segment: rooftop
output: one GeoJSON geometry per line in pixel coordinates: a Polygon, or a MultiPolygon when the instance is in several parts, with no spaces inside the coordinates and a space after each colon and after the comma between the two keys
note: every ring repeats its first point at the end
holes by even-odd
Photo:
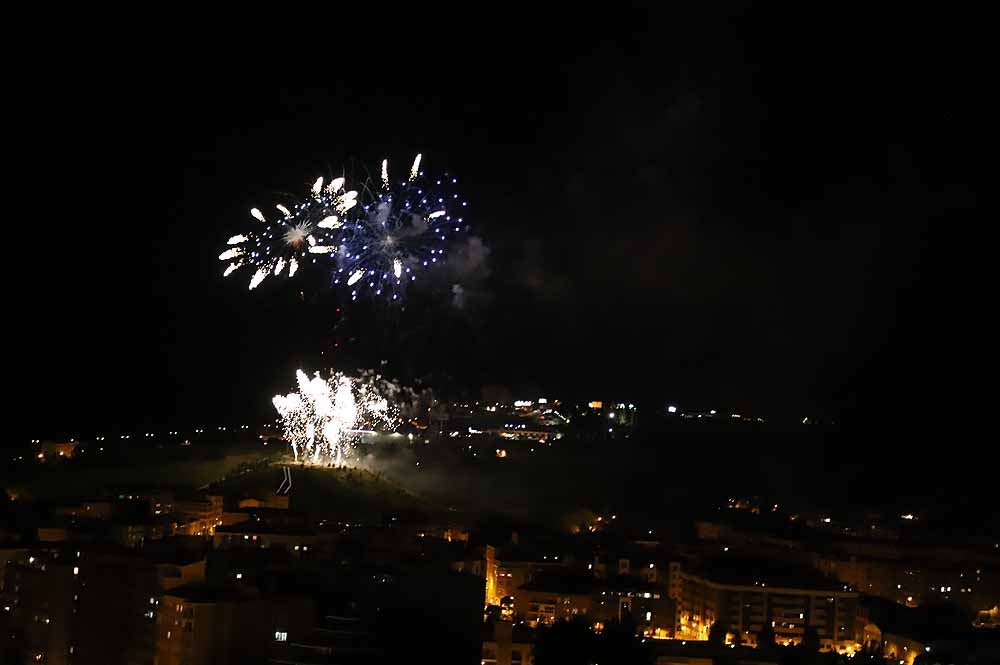
{"type": "Polygon", "coordinates": [[[767,586],[783,588],[831,591],[844,591],[844,585],[828,578],[812,569],[776,561],[724,556],[705,561],[701,567],[690,572],[695,575],[719,584],[747,586],[767,586]]]}
{"type": "Polygon", "coordinates": [[[189,584],[173,588],[164,595],[180,598],[187,602],[200,603],[240,602],[252,599],[256,595],[253,590],[246,587],[232,586],[224,586],[204,584],[189,584]]]}

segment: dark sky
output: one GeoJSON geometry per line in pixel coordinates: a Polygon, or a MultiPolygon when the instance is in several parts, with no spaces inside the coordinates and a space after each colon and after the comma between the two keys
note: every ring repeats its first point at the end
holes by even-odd
{"type": "MultiPolygon", "coordinates": [[[[389,372],[434,373],[470,390],[493,383],[571,395],[614,394],[658,404],[667,399],[791,418],[819,413],[859,427],[918,413],[953,391],[953,372],[972,340],[956,330],[969,297],[949,280],[961,267],[950,252],[956,233],[975,224],[979,109],[960,101],[967,73],[950,65],[964,46],[911,36],[906,25],[873,17],[765,15],[744,12],[662,15],[643,10],[545,15],[523,8],[498,16],[456,15],[255,17],[254,25],[143,22],[140,30],[52,31],[15,77],[17,122],[8,125],[25,191],[8,193],[8,289],[13,289],[11,365],[25,403],[15,405],[27,434],[224,420],[266,412],[268,396],[289,383],[290,371],[341,334],[381,324],[380,345],[403,339],[389,372]],[[356,304],[333,335],[333,293],[302,303],[293,284],[246,292],[245,277],[222,279],[217,258],[226,238],[252,223],[246,211],[351,163],[376,166],[383,155],[403,169],[421,151],[426,169],[450,168],[464,180],[474,232],[488,247],[488,275],[469,284],[470,302],[458,311],[440,294],[417,295],[407,313],[384,320],[356,304]]],[[[373,359],[371,348],[356,344],[356,362],[373,359]]]]}

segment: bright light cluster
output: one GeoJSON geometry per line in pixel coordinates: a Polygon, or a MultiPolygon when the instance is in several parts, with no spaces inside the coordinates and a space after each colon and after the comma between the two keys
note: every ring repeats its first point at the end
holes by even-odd
{"type": "Polygon", "coordinates": [[[229,248],[219,256],[219,260],[230,262],[224,272],[224,277],[243,267],[255,269],[248,284],[251,290],[257,287],[269,276],[280,276],[287,270],[288,277],[293,277],[303,262],[311,260],[314,264],[320,256],[329,255],[336,251],[339,231],[343,224],[343,218],[357,203],[358,192],[345,189],[345,178],[334,178],[325,188],[323,178],[316,179],[309,197],[289,208],[281,204],[276,205],[279,216],[271,222],[259,208],[250,209],[251,216],[266,227],[262,229],[232,236],[228,241],[229,248]]]}
{"type": "Polygon", "coordinates": [[[420,168],[422,156],[418,153],[405,180],[392,181],[388,160],[381,162],[381,180],[365,188],[365,199],[356,215],[344,223],[336,256],[337,265],[332,282],[350,289],[351,300],[356,300],[361,291],[367,290],[370,295],[395,301],[402,297],[408,284],[414,282],[419,271],[432,268],[443,263],[446,257],[445,251],[450,240],[467,229],[463,217],[468,204],[457,191],[457,179],[444,172],[440,177],[427,178],[420,168]]]}
{"type": "Polygon", "coordinates": [[[380,394],[373,382],[357,379],[338,373],[327,379],[322,378],[318,372],[311,378],[299,369],[296,373],[299,391],[273,397],[273,403],[282,420],[285,438],[290,442],[295,461],[321,465],[342,465],[364,432],[373,430],[390,431],[398,424],[398,411],[380,394]]]}
{"type": "Polygon", "coordinates": [[[229,248],[218,257],[228,263],[223,276],[245,267],[253,270],[249,284],[250,289],[257,288],[268,276],[294,275],[304,261],[318,263],[325,258],[333,275],[331,284],[348,289],[353,301],[363,292],[390,301],[398,301],[421,270],[433,268],[444,263],[448,244],[456,235],[467,230],[463,217],[468,204],[457,191],[457,179],[447,173],[427,178],[421,168],[422,155],[417,154],[405,179],[393,181],[388,160],[382,160],[379,180],[368,179],[363,185],[363,201],[356,190],[347,190],[343,176],[324,186],[323,178],[316,179],[309,197],[290,208],[280,204],[275,206],[280,216],[271,222],[259,208],[252,208],[251,215],[265,228],[232,236],[228,242],[229,248]]]}

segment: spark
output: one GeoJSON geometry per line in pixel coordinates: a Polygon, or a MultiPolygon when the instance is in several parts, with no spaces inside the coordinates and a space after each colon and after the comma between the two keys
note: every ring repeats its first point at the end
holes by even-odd
{"type": "Polygon", "coordinates": [[[293,277],[298,267],[298,261],[294,258],[289,259],[289,277],[293,277]]]}
{"type": "Polygon", "coordinates": [[[347,180],[343,177],[339,177],[332,180],[327,189],[330,194],[334,193],[340,190],[344,185],[347,180]]]}
{"type": "Polygon", "coordinates": [[[257,208],[252,208],[250,212],[252,216],[258,220],[258,221],[266,223],[266,220],[261,211],[257,208]]]}
{"type": "Polygon", "coordinates": [[[429,215],[428,216],[429,219],[434,219],[442,216],[446,214],[446,210],[440,210],[435,212],[434,212],[429,215]]]}
{"type": "Polygon", "coordinates": [[[402,273],[402,262],[398,259],[393,259],[393,270],[395,277],[399,278],[402,273]]]}
{"type": "Polygon", "coordinates": [[[312,193],[317,196],[321,193],[324,181],[323,177],[319,177],[314,183],[312,189],[312,193]]]}
{"type": "Polygon", "coordinates": [[[419,174],[419,167],[422,155],[421,154],[417,154],[414,160],[413,164],[411,168],[409,180],[412,181],[416,179],[419,174]]]}
{"type": "Polygon", "coordinates": [[[381,167],[381,175],[382,183],[384,188],[388,189],[389,185],[388,166],[388,159],[383,159],[381,167]]]}
{"type": "Polygon", "coordinates": [[[291,213],[288,208],[281,204],[277,204],[276,207],[280,212],[282,212],[285,217],[287,217],[291,215],[291,213]]]}
{"type": "Polygon", "coordinates": [[[248,239],[248,237],[240,234],[231,237],[227,242],[227,244],[231,245],[245,243],[248,239]]]}
{"type": "Polygon", "coordinates": [[[252,278],[249,284],[249,290],[253,290],[261,283],[265,280],[269,272],[266,267],[261,267],[263,268],[259,268],[252,278]]]}
{"type": "Polygon", "coordinates": [[[330,229],[336,229],[342,227],[343,225],[339,220],[338,216],[332,215],[327,217],[320,221],[317,225],[319,228],[330,229]]]}
{"type": "Polygon", "coordinates": [[[364,276],[365,272],[364,270],[357,270],[350,276],[347,282],[347,286],[352,286],[360,280],[364,276]]]}
{"type": "Polygon", "coordinates": [[[277,261],[274,273],[275,277],[276,276],[280,275],[285,265],[284,259],[280,258],[277,261]]]}
{"type": "Polygon", "coordinates": [[[231,263],[225,270],[223,274],[224,277],[228,277],[229,275],[240,267],[241,267],[242,263],[231,263]]]}
{"type": "Polygon", "coordinates": [[[223,261],[227,261],[231,259],[236,258],[243,255],[243,250],[240,248],[231,248],[219,255],[219,260],[223,261]]]}
{"type": "Polygon", "coordinates": [[[374,383],[337,373],[329,379],[323,379],[318,372],[311,378],[301,370],[296,371],[298,392],[275,396],[272,401],[281,418],[285,437],[290,442],[295,461],[313,464],[342,464],[351,449],[360,438],[361,433],[378,429],[392,430],[398,422],[397,410],[389,405],[374,383]]]}
{"type": "Polygon", "coordinates": [[[343,201],[340,205],[339,209],[344,212],[354,207],[357,203],[358,192],[353,190],[345,193],[343,196],[343,201]]]}

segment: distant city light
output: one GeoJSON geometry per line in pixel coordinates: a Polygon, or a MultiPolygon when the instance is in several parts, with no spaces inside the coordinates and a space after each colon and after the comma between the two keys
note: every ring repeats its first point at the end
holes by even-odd
{"type": "Polygon", "coordinates": [[[673,405],[669,405],[667,409],[668,413],[676,413],[677,411],[677,407],[673,405]]]}

